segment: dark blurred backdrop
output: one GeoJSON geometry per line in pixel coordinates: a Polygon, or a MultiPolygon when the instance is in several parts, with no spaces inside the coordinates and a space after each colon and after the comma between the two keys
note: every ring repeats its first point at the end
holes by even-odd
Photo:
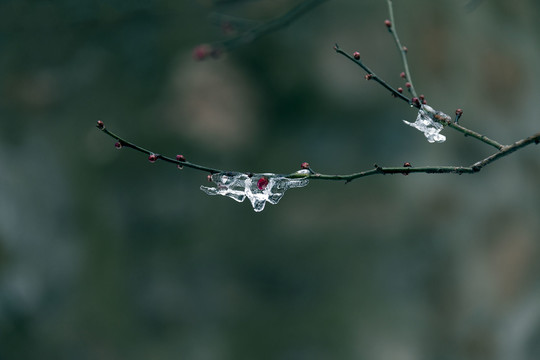
{"type": "MultiPolygon", "coordinates": [[[[94,128],[98,119],[128,139],[162,154],[183,154],[192,161],[232,170],[284,173],[295,171],[304,160],[324,173],[349,173],[381,165],[468,165],[490,154],[494,150],[446,128],[444,144],[428,144],[422,134],[401,122],[415,120],[416,113],[372,82],[366,82],[360,69],[331,49],[335,41],[348,52],[359,50],[365,63],[394,86],[401,86],[399,55],[383,23],[389,14],[384,0],[349,1],[337,0],[324,3],[288,27],[214,60],[195,62],[192,57],[193,47],[222,38],[208,17],[217,9],[232,15],[262,18],[282,13],[296,3],[289,1],[249,1],[240,6],[216,8],[210,1],[137,1],[3,0],[0,11],[0,359],[310,359],[540,359],[540,148],[531,146],[496,162],[475,175],[403,175],[366,177],[350,183],[312,181],[307,188],[290,190],[277,206],[268,205],[262,213],[254,213],[249,204],[206,195],[198,187],[207,183],[204,173],[160,163],[150,164],[144,155],[127,149],[115,151],[114,141],[94,128]]],[[[540,4],[533,0],[484,0],[475,7],[465,1],[395,0],[396,26],[408,51],[415,84],[433,106],[450,114],[459,107],[464,109],[463,124],[506,144],[540,131],[540,89],[540,4]]]]}

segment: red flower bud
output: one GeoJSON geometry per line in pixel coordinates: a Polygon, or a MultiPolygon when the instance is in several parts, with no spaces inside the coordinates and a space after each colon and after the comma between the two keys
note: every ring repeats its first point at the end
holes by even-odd
{"type": "Polygon", "coordinates": [[[463,110],[459,108],[455,111],[456,116],[454,120],[455,123],[456,121],[456,124],[462,115],[463,113],[463,110]]]}
{"type": "Polygon", "coordinates": [[[372,74],[366,74],[365,77],[366,80],[371,80],[373,76],[372,74]]]}
{"type": "MultiPolygon", "coordinates": [[[[403,167],[412,167],[411,163],[409,162],[405,162],[403,165],[403,167]]],[[[405,171],[401,173],[405,176],[408,176],[409,172],[408,170],[405,171]]]]}
{"type": "Polygon", "coordinates": [[[97,128],[101,130],[103,130],[105,126],[104,125],[103,121],[99,120],[97,122],[97,128]]]}
{"type": "Polygon", "coordinates": [[[156,157],[158,156],[154,154],[150,154],[148,158],[149,162],[154,163],[155,163],[158,157],[156,157]]]}
{"type": "Polygon", "coordinates": [[[390,29],[392,25],[391,21],[387,19],[384,23],[385,23],[386,27],[390,29]]]}
{"type": "Polygon", "coordinates": [[[406,82],[405,86],[409,89],[410,89],[412,85],[411,84],[410,82],[406,82]]]}
{"type": "Polygon", "coordinates": [[[354,59],[359,60],[360,58],[360,53],[358,52],[354,52],[353,55],[354,59]]]}
{"type": "Polygon", "coordinates": [[[399,87],[398,86],[397,90],[399,93],[403,93],[403,88],[399,87]]]}
{"type": "Polygon", "coordinates": [[[401,72],[400,75],[401,78],[405,79],[406,77],[406,76],[405,72],[401,72]]]}
{"type": "Polygon", "coordinates": [[[122,147],[122,146],[121,142],[116,142],[115,145],[116,149],[121,149],[122,147]]]}
{"type": "Polygon", "coordinates": [[[176,160],[181,162],[185,162],[186,160],[184,155],[178,154],[180,155],[176,155],[176,160]]]}
{"type": "Polygon", "coordinates": [[[259,190],[264,190],[267,186],[269,182],[267,178],[263,176],[263,177],[260,178],[257,183],[257,186],[259,190]]]}
{"type": "Polygon", "coordinates": [[[301,169],[309,169],[310,167],[309,163],[305,162],[304,161],[301,165],[301,169]]]}
{"type": "Polygon", "coordinates": [[[195,60],[199,61],[203,60],[209,56],[212,52],[212,50],[210,46],[206,44],[202,44],[194,48],[192,55],[195,60]]]}

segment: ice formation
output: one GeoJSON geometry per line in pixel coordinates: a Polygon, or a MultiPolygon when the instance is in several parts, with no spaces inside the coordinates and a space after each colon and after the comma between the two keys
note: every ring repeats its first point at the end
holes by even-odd
{"type": "Polygon", "coordinates": [[[441,123],[434,121],[429,115],[430,113],[433,114],[436,112],[430,106],[424,105],[419,111],[415,122],[413,123],[403,120],[406,124],[415,128],[423,132],[425,136],[430,143],[436,142],[441,143],[445,141],[446,137],[439,132],[445,127],[441,123]]]}
{"type": "Polygon", "coordinates": [[[229,197],[238,202],[243,202],[247,196],[255,211],[259,212],[264,209],[266,202],[273,204],[277,204],[284,194],[287,189],[294,188],[303,187],[307,185],[309,181],[307,178],[288,178],[284,176],[269,173],[265,174],[249,174],[234,172],[228,172],[224,173],[216,173],[211,175],[211,179],[218,187],[211,187],[201,186],[200,189],[209,195],[221,195],[229,197]]]}

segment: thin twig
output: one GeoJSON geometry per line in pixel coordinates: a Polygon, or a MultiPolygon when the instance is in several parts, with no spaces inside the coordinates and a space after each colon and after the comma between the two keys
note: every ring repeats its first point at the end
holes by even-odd
{"type": "Polygon", "coordinates": [[[409,90],[414,97],[418,97],[413,83],[412,78],[409,67],[407,57],[407,50],[403,47],[401,43],[396,29],[394,16],[393,11],[393,5],[392,0],[387,0],[389,11],[389,15],[391,23],[387,30],[392,34],[397,47],[400,53],[402,62],[404,67],[404,71],[406,75],[406,79],[410,85],[409,90]]]}
{"type": "Polygon", "coordinates": [[[480,169],[489,164],[522,148],[533,143],[537,145],[540,143],[540,133],[536,133],[536,134],[516,142],[511,145],[507,145],[502,147],[501,151],[498,152],[472,165],[473,169],[474,168],[480,169]]]}
{"type": "Polygon", "coordinates": [[[407,175],[411,173],[442,174],[446,173],[463,174],[473,174],[479,172],[483,167],[524,147],[533,143],[537,144],[540,143],[540,132],[527,138],[518,141],[511,145],[503,146],[499,152],[493,154],[486,158],[475,163],[470,166],[437,166],[415,167],[408,166],[396,167],[381,167],[375,164],[374,168],[360,172],[344,175],[335,175],[316,173],[308,173],[304,174],[294,173],[288,176],[295,178],[303,177],[316,180],[333,180],[350,182],[355,179],[373,175],[398,174],[407,175]]]}
{"type": "Polygon", "coordinates": [[[392,87],[381,78],[377,75],[358,58],[358,60],[344,51],[336,43],[334,46],[334,50],[338,53],[344,56],[359,66],[369,75],[369,80],[374,80],[392,93],[395,97],[399,98],[404,101],[411,105],[419,107],[419,104],[418,106],[412,103],[412,100],[401,93],[397,90],[392,87]]]}
{"type": "Polygon", "coordinates": [[[167,162],[175,164],[180,167],[187,167],[192,168],[198,170],[207,172],[211,174],[225,172],[222,170],[213,168],[191,162],[178,160],[167,156],[156,153],[141,147],[124,139],[108,130],[103,123],[104,122],[98,121],[97,128],[104,132],[104,133],[117,140],[121,147],[128,147],[148,155],[156,155],[156,160],[159,159],[163,160],[167,162]]]}
{"type": "Polygon", "coordinates": [[[496,141],[491,139],[484,135],[478,133],[469,129],[464,127],[461,125],[455,122],[449,122],[444,125],[446,125],[458,131],[463,133],[465,136],[469,136],[474,138],[485,143],[494,147],[500,150],[504,149],[504,145],[501,144],[496,141]]]}
{"type": "Polygon", "coordinates": [[[297,18],[303,15],[315,7],[328,0],[306,0],[282,15],[269,21],[256,26],[248,30],[242,32],[238,35],[232,38],[227,39],[211,44],[211,47],[219,51],[227,51],[251,42],[267,34],[287,26],[297,18]]]}
{"type": "MultiPolygon", "coordinates": [[[[496,148],[496,149],[500,150],[505,146],[486,136],[469,129],[455,122],[447,115],[439,111],[429,114],[432,119],[444,125],[454,129],[462,133],[467,136],[469,136],[496,148]]],[[[369,79],[373,80],[388,90],[396,97],[406,102],[411,106],[418,108],[422,107],[419,101],[415,102],[395,89],[377,75],[366,65],[359,59],[355,58],[341,49],[336,43],[333,49],[337,52],[358,65],[369,75],[369,79]]]]}
{"type": "MultiPolygon", "coordinates": [[[[343,175],[331,174],[325,174],[314,172],[311,168],[305,172],[295,172],[284,176],[291,178],[307,178],[317,180],[351,181],[358,178],[374,175],[395,174],[402,174],[406,175],[412,173],[441,174],[447,173],[462,174],[468,173],[472,174],[477,172],[487,165],[524,147],[531,144],[536,144],[540,143],[540,132],[527,138],[518,141],[511,145],[505,145],[496,153],[469,166],[437,166],[415,167],[406,166],[398,167],[381,167],[377,165],[372,169],[360,172],[343,175]]],[[[222,170],[213,168],[184,160],[182,161],[150,151],[126,140],[108,130],[100,120],[96,127],[109,136],[117,140],[122,147],[128,147],[148,155],[154,155],[158,159],[183,167],[183,166],[210,173],[211,174],[229,172],[222,170]]]]}

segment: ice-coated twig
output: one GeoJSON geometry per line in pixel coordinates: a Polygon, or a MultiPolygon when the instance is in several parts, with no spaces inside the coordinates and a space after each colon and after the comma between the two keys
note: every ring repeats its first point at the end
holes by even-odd
{"type": "Polygon", "coordinates": [[[439,134],[444,127],[441,123],[434,120],[430,115],[430,109],[432,114],[435,110],[429,106],[423,105],[418,111],[418,115],[415,122],[413,123],[403,120],[404,123],[417,129],[423,132],[425,136],[430,143],[436,142],[441,143],[446,140],[446,136],[439,134]]]}
{"type": "MultiPolygon", "coordinates": [[[[369,80],[373,80],[391,92],[393,96],[404,101],[411,106],[421,109],[422,105],[417,97],[412,99],[402,94],[401,89],[396,89],[391,86],[385,81],[377,75],[366,65],[362,62],[360,58],[357,59],[343,50],[335,43],[334,49],[337,53],[342,55],[362,68],[367,73],[366,78],[369,80]]],[[[466,136],[470,137],[501,150],[505,146],[498,142],[484,135],[465,127],[454,121],[447,115],[439,111],[433,111],[430,115],[434,120],[457,131],[462,133],[466,136]],[[439,117],[442,113],[445,117],[439,117]]]]}
{"type": "MultiPolygon", "coordinates": [[[[310,179],[305,178],[289,178],[285,176],[270,173],[260,174],[250,174],[235,172],[228,172],[224,173],[218,173],[211,175],[210,180],[216,184],[216,187],[201,186],[200,189],[209,195],[220,195],[229,197],[236,201],[242,202],[248,197],[253,207],[254,211],[259,212],[264,209],[266,202],[273,204],[277,204],[284,194],[287,189],[294,188],[303,187],[307,185],[310,179]]],[[[301,171],[297,173],[309,173],[301,171]]]]}

